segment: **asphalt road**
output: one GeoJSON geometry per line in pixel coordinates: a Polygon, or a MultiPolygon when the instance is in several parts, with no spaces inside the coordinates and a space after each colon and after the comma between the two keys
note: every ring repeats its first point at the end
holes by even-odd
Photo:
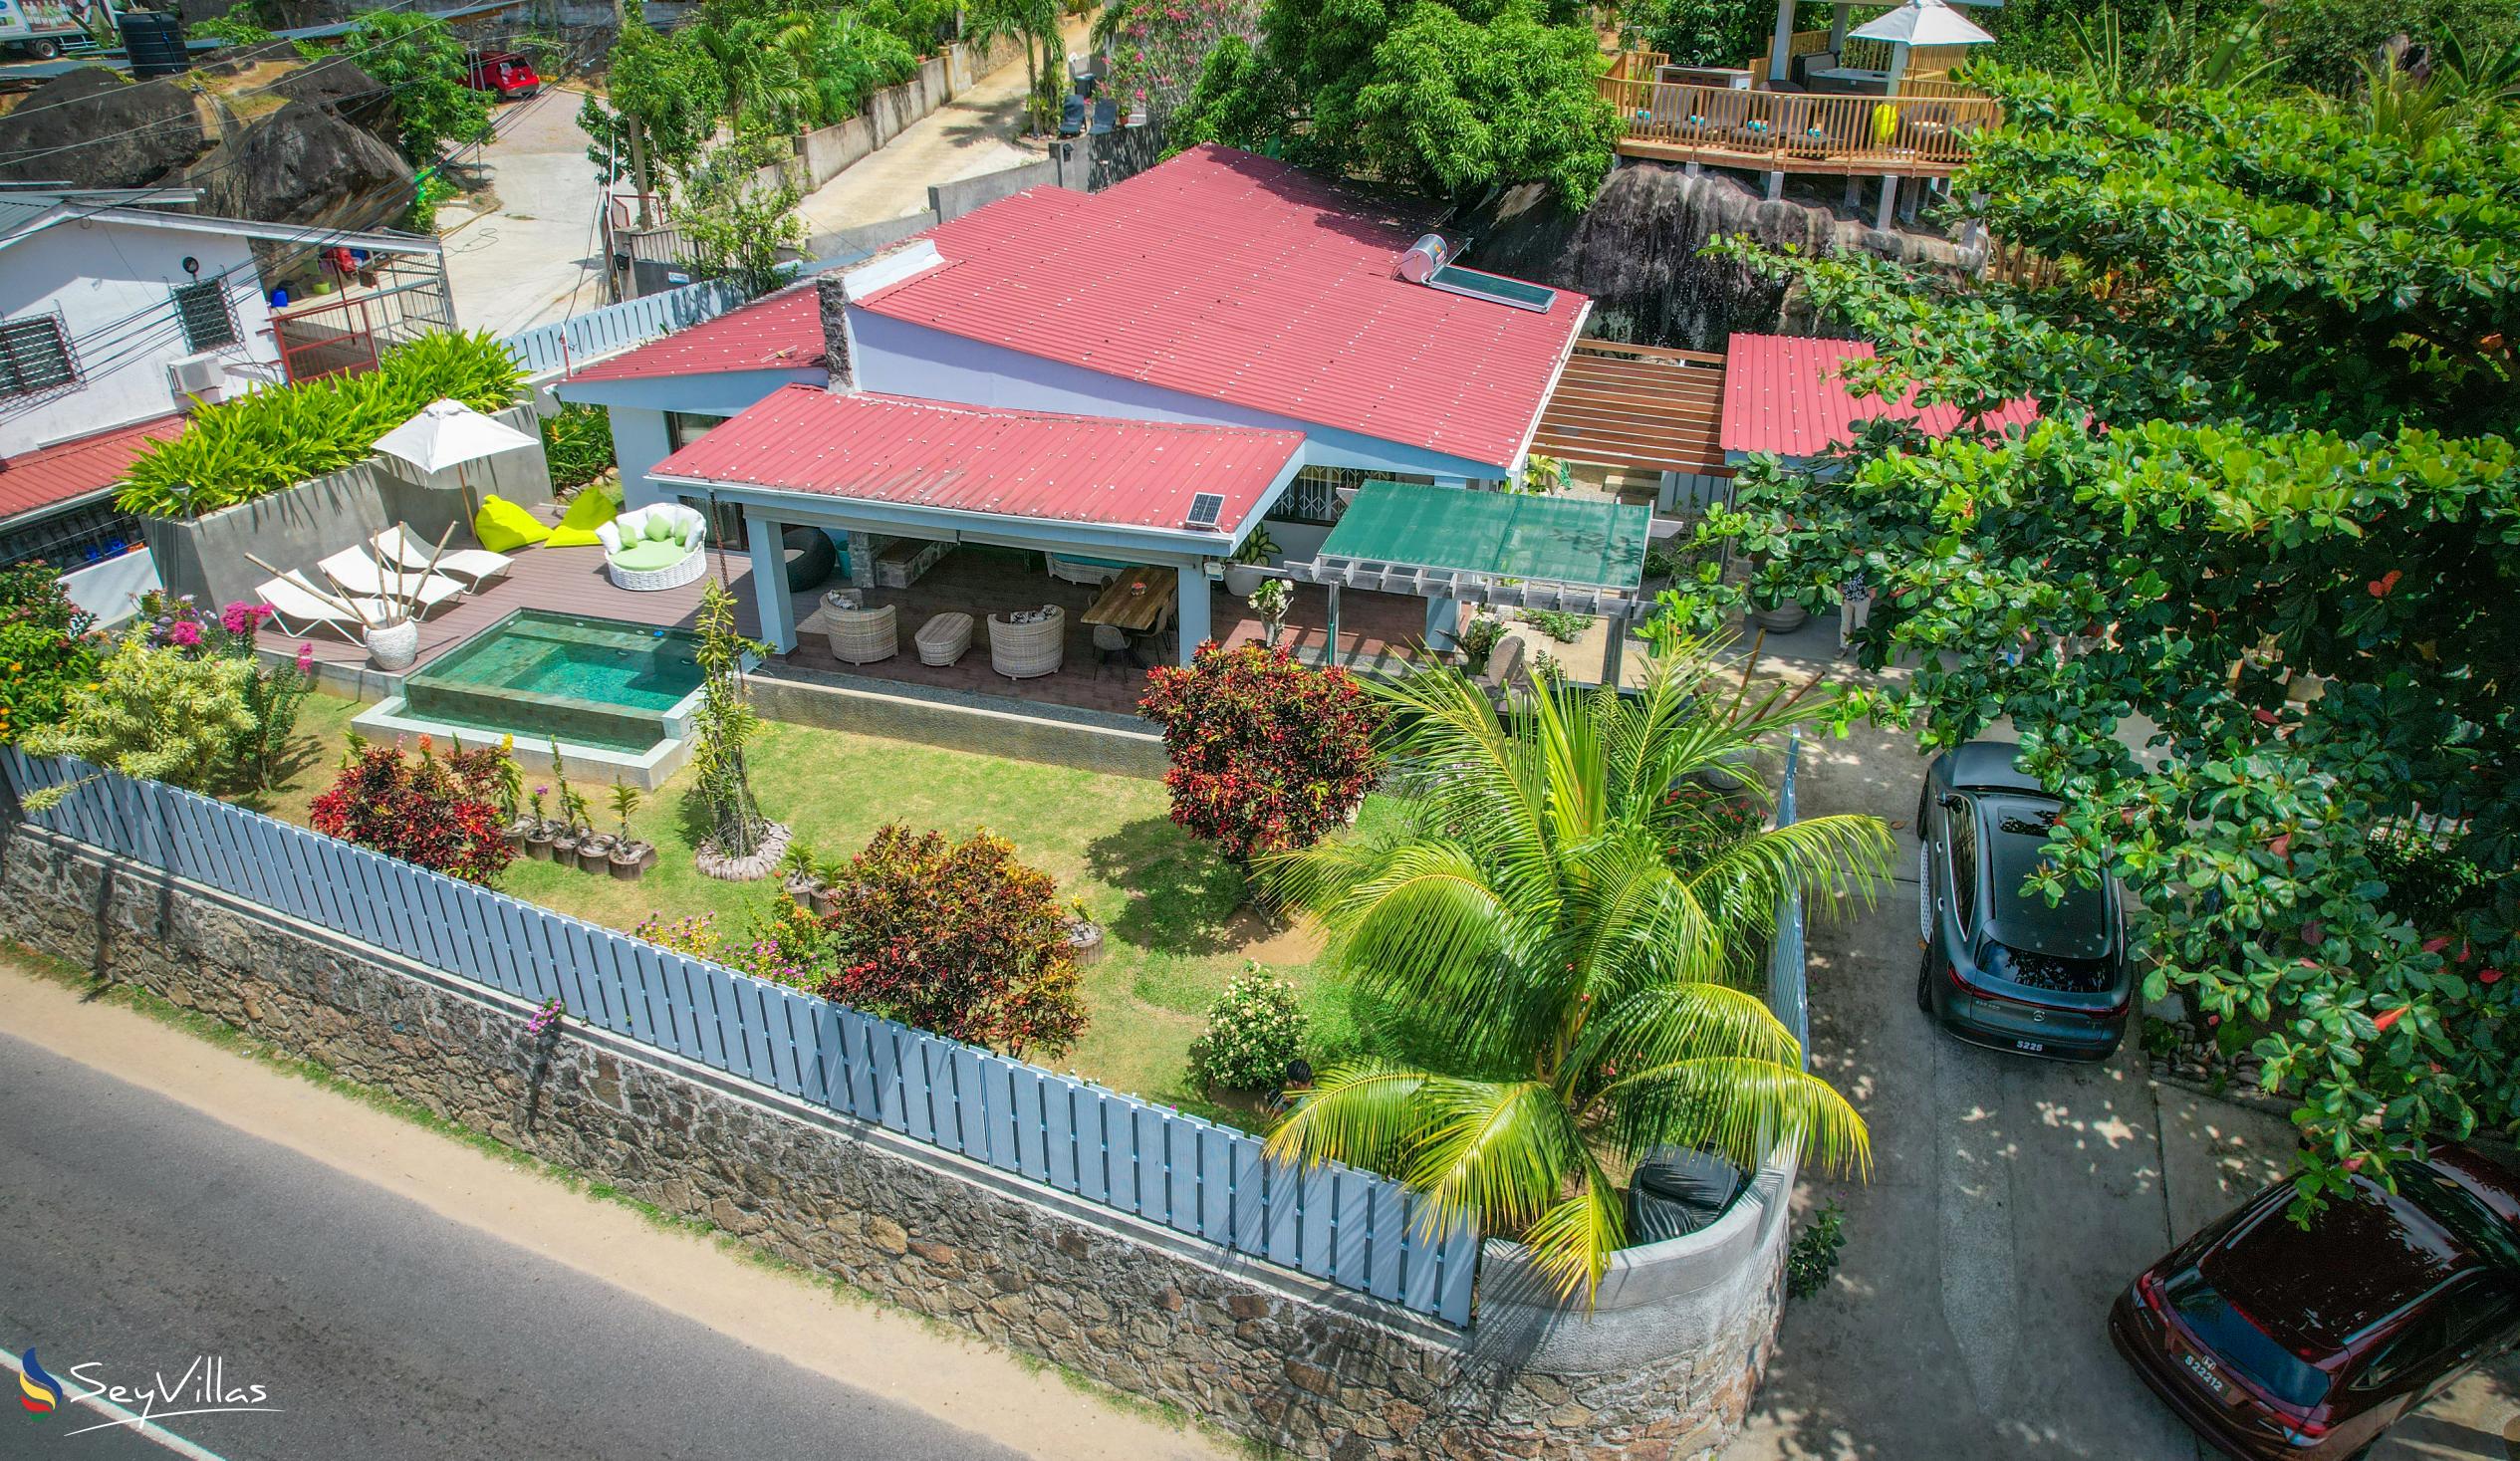
{"type": "MultiPolygon", "coordinates": [[[[227,1390],[260,1383],[279,1412],[169,1418],[168,1428],[225,1461],[448,1461],[582,1458],[983,1458],[1016,1453],[744,1345],[624,1292],[43,1049],[0,1035],[0,1345],[15,1353],[37,1345],[44,1368],[147,1388],[159,1374],[175,1389],[197,1356],[219,1356],[227,1390]]],[[[0,1457],[64,1461],[163,1461],[170,1453],[119,1432],[64,1437],[100,1417],[68,1404],[51,1416],[0,1415],[0,1457]]]]}

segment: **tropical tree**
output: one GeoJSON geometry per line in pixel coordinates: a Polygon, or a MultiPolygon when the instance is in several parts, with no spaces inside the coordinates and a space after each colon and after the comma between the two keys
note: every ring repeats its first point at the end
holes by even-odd
{"type": "MultiPolygon", "coordinates": [[[[205,789],[228,769],[235,743],[255,729],[244,685],[254,671],[244,659],[228,656],[193,657],[174,645],[153,645],[145,625],[127,630],[98,667],[95,682],[69,692],[61,719],[22,731],[22,749],[35,756],[73,756],[136,779],[152,779],[185,789],[205,789]]],[[[41,811],[57,802],[73,788],[60,786],[28,797],[29,809],[41,811]]]]}
{"type": "Polygon", "coordinates": [[[1449,668],[1377,688],[1391,710],[1389,742],[1414,811],[1396,829],[1281,853],[1262,864],[1287,898],[1322,919],[1332,960],[1429,1056],[1417,1061],[1371,1056],[1336,1065],[1269,1138],[1280,1158],[1349,1161],[1394,1174],[1425,1195],[1430,1225],[1475,1216],[1488,1232],[1519,1235],[1565,1294],[1589,1293],[1627,1236],[1614,1175],[1656,1149],[1675,1144],[1710,1149],[1753,1167],[1782,1143],[1824,1162],[1860,1168],[1869,1160],[1865,1124],[1843,1096],[1804,1071],[1797,1041],[1754,991],[1757,966],[1783,895],[1870,896],[1888,869],[1891,842],[1878,819],[1830,815],[1762,831],[1739,812],[1766,795],[1734,774],[1775,751],[1787,728],[1835,714],[1836,702],[1718,685],[1713,641],[1690,641],[1657,655],[1634,697],[1551,684],[1501,721],[1476,685],[1449,668]]]}
{"type": "Polygon", "coordinates": [[[469,143],[488,130],[491,96],[469,86],[466,48],[443,19],[396,9],[375,9],[359,14],[344,43],[363,69],[392,96],[401,151],[413,163],[432,163],[446,142],[469,143]]]}
{"type": "Polygon", "coordinates": [[[697,664],[702,674],[702,699],[694,718],[695,740],[692,759],[696,793],[711,828],[703,847],[729,862],[755,857],[771,829],[750,786],[747,749],[761,732],[761,722],[742,685],[743,657],[748,653],[767,653],[766,647],[741,637],[735,630],[736,597],[721,584],[711,579],[704,587],[695,623],[697,664]]]}

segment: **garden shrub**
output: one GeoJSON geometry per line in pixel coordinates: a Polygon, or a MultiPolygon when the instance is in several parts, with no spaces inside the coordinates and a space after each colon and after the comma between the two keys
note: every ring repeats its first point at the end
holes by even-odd
{"type": "MultiPolygon", "coordinates": [[[[94,682],[70,689],[59,719],[23,731],[22,748],[34,756],[73,756],[124,775],[195,790],[209,790],[231,766],[236,741],[254,728],[243,685],[253,674],[252,665],[231,655],[192,656],[176,646],[152,644],[147,626],[135,626],[124,634],[96,668],[94,682]]],[[[51,797],[39,792],[27,804],[36,811],[53,804],[68,789],[55,788],[51,797]]]]}
{"type": "Polygon", "coordinates": [[[115,502],[124,511],[145,516],[192,517],[232,507],[353,465],[372,456],[376,440],[437,398],[452,398],[483,412],[502,410],[518,400],[522,378],[505,345],[487,334],[439,333],[421,337],[387,351],[375,371],[250,392],[229,400],[196,408],[182,433],[151,445],[133,464],[115,502]]]}
{"type": "Polygon", "coordinates": [[[1054,1056],[1065,1052],[1083,1031],[1087,1020],[1068,934],[1068,911],[1051,876],[1018,861],[1012,844],[985,831],[955,844],[937,832],[913,833],[887,824],[849,864],[833,886],[833,912],[823,921],[831,936],[837,966],[819,990],[825,997],[957,1040],[986,1044],[1019,1058],[1031,1050],[1054,1056]]]}
{"type": "Polygon", "coordinates": [[[69,600],[58,571],[37,562],[0,569],[0,745],[14,740],[24,728],[58,723],[63,716],[69,691],[92,682],[98,663],[97,645],[89,636],[94,618],[69,600]]]}
{"type": "Polygon", "coordinates": [[[1192,1088],[1202,1091],[1218,1086],[1244,1091],[1275,1091],[1285,1080],[1289,1064],[1299,1056],[1308,1025],[1291,984],[1271,977],[1254,961],[1245,974],[1230,981],[1224,993],[1209,1010],[1206,1029],[1189,1047],[1188,1072],[1192,1088]]]}
{"type": "Polygon", "coordinates": [[[830,932],[783,891],[771,899],[744,938],[729,938],[717,925],[713,913],[705,912],[669,919],[658,910],[632,927],[633,937],[810,993],[819,993],[832,965],[830,932]]]}
{"type": "Polygon", "coordinates": [[[559,490],[575,489],[593,481],[616,466],[615,445],[610,432],[610,414],[601,407],[573,403],[541,421],[541,431],[553,484],[559,490]]]}
{"type": "Polygon", "coordinates": [[[1249,644],[1229,649],[1211,641],[1199,647],[1190,666],[1152,669],[1139,711],[1161,727],[1171,766],[1165,778],[1174,822],[1242,864],[1259,854],[1309,846],[1343,823],[1371,787],[1379,769],[1373,743],[1384,714],[1347,670],[1303,667],[1285,649],[1249,644]]]}
{"type": "Polygon", "coordinates": [[[302,643],[294,666],[267,664],[257,654],[257,632],[273,612],[265,606],[240,601],[226,605],[216,616],[203,615],[189,596],[171,597],[152,590],[141,598],[139,608],[151,645],[187,656],[231,658],[244,663],[249,670],[239,685],[251,723],[230,742],[226,781],[257,790],[269,790],[280,761],[292,741],[305,694],[312,685],[312,647],[302,643]]]}
{"type": "Polygon", "coordinates": [[[397,747],[368,745],[312,805],[312,824],[318,831],[459,878],[486,884],[505,868],[514,853],[502,835],[500,762],[508,757],[504,748],[488,746],[435,755],[430,738],[422,736],[414,758],[397,747]]]}

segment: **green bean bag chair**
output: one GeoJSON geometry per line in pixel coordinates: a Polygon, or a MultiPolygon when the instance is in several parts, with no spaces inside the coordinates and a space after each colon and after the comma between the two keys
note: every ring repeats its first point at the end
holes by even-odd
{"type": "Polygon", "coordinates": [[[621,510],[621,500],[609,486],[601,487],[591,484],[573,498],[558,527],[552,530],[544,545],[551,548],[593,546],[600,542],[596,528],[615,519],[621,510]]]}
{"type": "Polygon", "coordinates": [[[544,542],[551,537],[552,530],[534,517],[524,508],[494,494],[484,496],[473,523],[476,537],[483,547],[495,552],[507,553],[544,542]]]}

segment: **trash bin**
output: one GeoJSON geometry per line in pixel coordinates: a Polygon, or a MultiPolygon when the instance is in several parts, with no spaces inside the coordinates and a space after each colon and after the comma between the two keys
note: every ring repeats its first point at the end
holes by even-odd
{"type": "Polygon", "coordinates": [[[142,81],[183,75],[190,67],[180,14],[165,11],[127,10],[116,16],[133,79],[142,81]]]}

